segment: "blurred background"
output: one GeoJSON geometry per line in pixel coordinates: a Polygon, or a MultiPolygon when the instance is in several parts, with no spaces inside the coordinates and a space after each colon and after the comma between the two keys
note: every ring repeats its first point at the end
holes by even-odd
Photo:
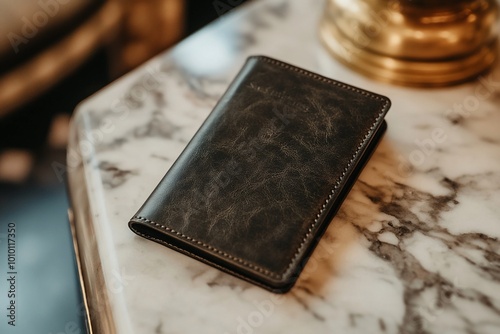
{"type": "MultiPolygon", "coordinates": [[[[58,172],[57,166],[65,165],[65,156],[71,115],[77,104],[106,85],[222,15],[243,4],[246,0],[218,0],[212,1],[172,0],[0,0],[0,279],[0,307],[4,310],[7,268],[7,229],[9,224],[16,223],[17,264],[19,271],[18,301],[31,309],[18,319],[24,333],[85,333],[84,313],[67,214],[68,204],[66,193],[64,175],[58,172]]],[[[3,319],[0,323],[0,333],[8,333],[12,330],[3,319]]]]}

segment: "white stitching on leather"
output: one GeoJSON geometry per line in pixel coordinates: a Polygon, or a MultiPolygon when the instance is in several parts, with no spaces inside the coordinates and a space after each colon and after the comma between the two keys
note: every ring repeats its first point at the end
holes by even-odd
{"type": "MultiPolygon", "coordinates": [[[[343,171],[342,174],[335,183],[335,185],[316,217],[308,227],[306,233],[284,272],[280,274],[275,273],[244,260],[221,251],[214,247],[187,236],[163,225],[159,224],[140,216],[133,216],[138,219],[164,229],[189,241],[202,246],[218,254],[228,258],[250,268],[273,278],[281,278],[287,274],[293,265],[301,251],[311,235],[313,230],[336,192],[356,157],[359,153],[361,149],[365,144],[371,133],[375,130],[376,124],[380,121],[388,106],[388,101],[379,96],[374,94],[321,76],[287,64],[262,56],[253,56],[252,58],[257,58],[262,60],[311,77],[317,80],[329,83],[345,89],[357,92],[368,97],[383,101],[386,100],[380,112],[372,124],[367,133],[363,138],[356,151],[343,171]]],[[[155,240],[160,241],[156,238],[148,237],[155,240]]],[[[161,242],[167,244],[167,242],[161,242]]]]}
{"type": "Polygon", "coordinates": [[[197,240],[191,237],[189,237],[173,229],[160,224],[154,222],[146,218],[138,216],[134,216],[134,218],[138,219],[147,223],[154,225],[190,241],[202,246],[223,256],[236,261],[242,264],[260,272],[272,277],[279,277],[273,273],[268,270],[262,268],[249,262],[221,251],[214,247],[197,240]]]}
{"type": "Polygon", "coordinates": [[[140,232],[133,228],[133,231],[144,238],[153,240],[157,242],[168,246],[179,252],[187,254],[192,257],[202,262],[208,262],[215,267],[220,270],[228,272],[233,275],[239,278],[250,282],[264,288],[269,289],[269,287],[253,279],[238,273],[228,268],[226,268],[216,263],[184,249],[174,245],[166,241],[153,237],[147,235],[140,232]]]}

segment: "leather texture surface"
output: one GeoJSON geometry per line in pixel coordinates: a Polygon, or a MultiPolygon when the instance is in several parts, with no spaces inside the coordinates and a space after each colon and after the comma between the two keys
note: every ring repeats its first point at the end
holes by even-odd
{"type": "Polygon", "coordinates": [[[292,287],[311,252],[343,200],[385,129],[384,117],[390,106],[390,101],[385,97],[344,84],[267,57],[255,56],[249,58],[222,98],[146,202],[129,223],[130,228],[136,233],[275,292],[286,292],[292,287]]]}

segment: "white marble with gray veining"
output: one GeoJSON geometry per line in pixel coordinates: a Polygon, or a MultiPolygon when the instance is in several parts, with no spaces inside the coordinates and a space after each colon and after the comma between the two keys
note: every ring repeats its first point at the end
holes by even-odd
{"type": "Polygon", "coordinates": [[[318,41],[317,28],[323,1],[279,0],[252,2],[204,29],[92,97],[80,106],[72,125],[76,139],[69,148],[68,173],[83,173],[84,183],[71,185],[72,189],[86,188],[88,196],[74,203],[74,211],[87,210],[91,219],[76,224],[93,224],[100,266],[88,270],[102,270],[106,285],[87,287],[90,300],[97,294],[107,294],[117,333],[500,333],[500,68],[474,82],[455,87],[429,90],[397,87],[373,81],[350,71],[331,58],[318,41]],[[221,95],[248,55],[264,54],[390,97],[393,103],[387,118],[389,127],[385,137],[324,236],[296,285],[287,295],[274,295],[162,246],[138,237],[128,229],[127,223],[180,153],[221,95]]]}

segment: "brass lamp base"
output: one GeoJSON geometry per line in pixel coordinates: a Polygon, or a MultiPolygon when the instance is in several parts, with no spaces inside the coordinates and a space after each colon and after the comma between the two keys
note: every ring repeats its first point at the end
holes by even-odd
{"type": "Polygon", "coordinates": [[[387,82],[404,85],[430,87],[456,84],[473,78],[488,70],[496,60],[498,51],[494,27],[496,23],[497,9],[496,3],[480,0],[451,2],[447,8],[443,3],[448,1],[434,1],[440,5],[419,5],[419,1],[391,1],[357,0],[347,2],[340,0],[329,0],[324,17],[320,25],[320,36],[326,46],[337,59],[352,68],[370,77],[387,82]]]}

